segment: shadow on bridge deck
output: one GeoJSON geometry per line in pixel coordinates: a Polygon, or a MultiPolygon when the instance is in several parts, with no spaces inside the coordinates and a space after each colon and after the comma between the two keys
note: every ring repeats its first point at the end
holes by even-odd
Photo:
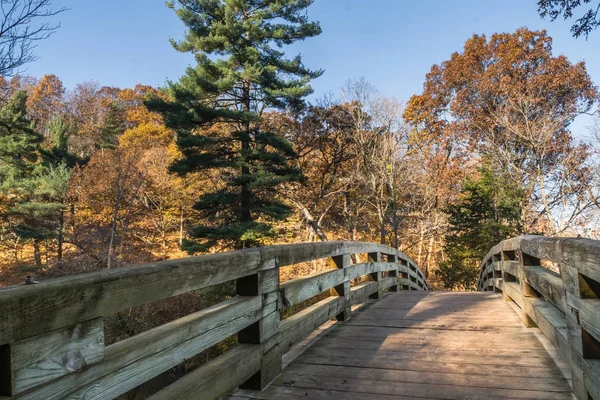
{"type": "Polygon", "coordinates": [[[538,339],[537,328],[525,328],[515,311],[496,294],[488,293],[424,292],[405,291],[389,295],[383,300],[368,304],[355,312],[350,320],[336,325],[324,334],[286,367],[281,375],[263,392],[238,392],[230,399],[344,399],[355,400],[413,399],[573,399],[569,383],[557,366],[543,338],[538,339]]]}

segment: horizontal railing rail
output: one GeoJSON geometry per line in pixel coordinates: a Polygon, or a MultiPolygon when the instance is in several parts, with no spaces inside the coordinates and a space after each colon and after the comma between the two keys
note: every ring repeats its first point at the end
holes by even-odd
{"type": "Polygon", "coordinates": [[[600,400],[600,241],[585,239],[530,236],[522,236],[504,241],[490,250],[482,263],[478,286],[479,290],[501,292],[506,300],[512,304],[527,326],[537,326],[553,344],[567,362],[571,370],[574,393],[579,400],[600,400]]]}
{"type": "Polygon", "coordinates": [[[280,373],[283,353],[330,319],[348,320],[353,305],[381,297],[384,290],[430,290],[426,280],[414,262],[401,251],[379,244],[354,242],[324,242],[264,247],[155,263],[47,280],[37,284],[0,288],[0,398],[25,400],[80,399],[113,399],[133,389],[230,337],[237,335],[238,345],[176,381],[151,397],[158,399],[211,399],[223,396],[240,386],[261,390],[280,373]],[[107,346],[104,340],[104,317],[117,312],[177,295],[232,281],[236,281],[237,295],[215,305],[107,346]],[[280,284],[280,267],[329,258],[334,268],[280,284]],[[280,312],[311,299],[320,300],[282,321],[280,312]],[[368,254],[368,262],[352,263],[353,255],[368,254]]]}

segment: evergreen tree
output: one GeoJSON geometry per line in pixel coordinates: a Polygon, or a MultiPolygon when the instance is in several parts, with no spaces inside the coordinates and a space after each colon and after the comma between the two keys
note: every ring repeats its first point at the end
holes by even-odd
{"type": "Polygon", "coordinates": [[[178,145],[183,155],[182,159],[172,166],[173,171],[183,175],[193,172],[218,169],[227,180],[224,185],[201,197],[194,207],[202,216],[211,218],[214,223],[195,227],[189,234],[196,240],[187,242],[184,247],[191,253],[204,250],[218,242],[231,244],[239,248],[257,245],[265,238],[273,234],[270,222],[286,218],[291,212],[290,208],[276,199],[273,188],[287,182],[302,180],[301,173],[290,166],[290,161],[295,155],[291,144],[285,138],[261,128],[261,114],[268,109],[300,109],[303,105],[303,98],[312,92],[309,81],[321,75],[322,71],[311,71],[304,66],[299,56],[289,60],[278,48],[321,33],[318,23],[309,21],[304,11],[314,0],[181,0],[169,4],[188,28],[185,40],[172,43],[179,52],[193,52],[198,66],[189,69],[179,82],[170,85],[173,102],[152,101],[148,103],[150,108],[163,114],[166,124],[178,133],[178,145]]]}
{"type": "Polygon", "coordinates": [[[16,195],[23,191],[22,182],[31,175],[40,158],[40,146],[43,140],[43,136],[34,130],[32,123],[28,121],[26,107],[27,95],[25,91],[16,91],[12,97],[0,110],[0,190],[7,192],[11,191],[16,195]]]}
{"type": "Polygon", "coordinates": [[[445,251],[449,259],[440,264],[440,276],[446,288],[452,289],[460,287],[466,289],[473,288],[477,281],[479,264],[490,248],[503,240],[521,233],[520,221],[522,204],[524,195],[523,191],[502,172],[496,172],[488,160],[485,160],[479,170],[479,176],[476,180],[468,178],[463,184],[461,200],[447,209],[449,217],[450,230],[445,239],[445,251]]]}
{"type": "Polygon", "coordinates": [[[38,229],[37,219],[42,211],[30,203],[35,186],[31,178],[41,165],[41,144],[44,137],[33,129],[33,125],[27,118],[26,102],[28,97],[24,91],[16,91],[7,104],[0,109],[0,191],[11,200],[11,206],[5,212],[2,219],[9,224],[9,229],[17,234],[20,238],[33,240],[35,261],[37,265],[41,265],[41,258],[39,244],[44,237],[43,229],[38,229]]]}
{"type": "Polygon", "coordinates": [[[32,240],[36,265],[41,265],[40,242],[50,239],[59,239],[58,258],[62,257],[64,199],[66,195],[70,173],[68,162],[77,163],[76,159],[67,152],[64,125],[53,122],[51,131],[55,137],[55,146],[48,151],[42,148],[43,136],[34,130],[33,125],[27,118],[26,102],[27,96],[25,92],[19,91],[12,98],[0,111],[0,192],[11,200],[1,219],[8,222],[8,229],[24,240],[32,240]]]}
{"type": "Polygon", "coordinates": [[[99,149],[114,149],[118,146],[119,137],[125,132],[126,128],[123,111],[117,102],[113,101],[108,106],[108,111],[102,128],[100,134],[100,141],[97,146],[99,149]]]}
{"type": "Polygon", "coordinates": [[[56,117],[49,121],[48,126],[48,131],[50,132],[52,143],[50,150],[45,152],[44,157],[49,164],[56,166],[64,163],[67,167],[72,168],[78,165],[84,164],[87,160],[82,159],[70,152],[68,144],[69,139],[76,131],[72,124],[63,117],[56,117]]]}

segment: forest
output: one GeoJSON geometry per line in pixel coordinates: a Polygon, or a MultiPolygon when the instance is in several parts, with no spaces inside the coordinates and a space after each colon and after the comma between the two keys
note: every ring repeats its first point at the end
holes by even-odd
{"type": "MultiPolygon", "coordinates": [[[[85,276],[123,276],[142,263],[150,270],[160,261],[249,249],[233,255],[255,254],[261,269],[268,258],[271,278],[263,270],[214,281],[212,285],[165,289],[154,299],[111,308],[104,314],[93,314],[102,346],[113,351],[110,361],[119,359],[122,342],[143,340],[148,332],[166,342],[160,327],[217,306],[224,301],[257,301],[257,319],[166,367],[151,371],[141,386],[119,390],[120,399],[143,399],[238,344],[262,344],[260,323],[270,319],[273,325],[330,297],[330,288],[343,302],[351,300],[350,278],[320,289],[284,307],[279,283],[327,269],[364,268],[352,281],[375,279],[375,296],[383,298],[382,274],[364,266],[395,264],[396,271],[384,270],[398,291],[401,278],[428,290],[475,291],[482,261],[491,248],[507,238],[528,235],[600,239],[600,91],[583,60],[571,59],[553,48],[555,43],[547,30],[522,27],[506,32],[471,34],[453,45],[453,53],[428,65],[421,89],[405,100],[391,96],[363,77],[347,76],[344,85],[331,93],[316,92],[311,85],[328,73],[323,66],[288,51],[297,43],[315,41],[324,32],[320,23],[309,17],[315,0],[172,0],[163,8],[185,28],[185,34],[171,39],[172,51],[187,54],[193,62],[178,78],[153,86],[136,79],[137,84],[119,87],[91,80],[69,85],[69,76],[27,74],[26,66],[44,64],[36,55],[38,43],[50,43],[61,25],[52,23],[72,10],[53,6],[51,0],[0,0],[0,285],[9,304],[12,291],[50,287],[56,280],[32,287],[24,286],[66,276],[95,272],[85,276]],[[359,241],[385,244],[394,252],[340,253],[308,257],[280,266],[278,256],[262,257],[263,246],[328,241],[359,241]],[[274,287],[270,293],[258,289],[262,278],[274,287]],[[403,278],[397,274],[401,261],[408,272],[403,278]],[[398,260],[399,249],[415,261],[398,260]]],[[[593,51],[600,6],[589,9],[591,1],[538,0],[536,18],[574,20],[570,34],[593,51]]],[[[197,267],[196,259],[163,263],[163,272],[180,262],[197,267]]],[[[0,365],[7,359],[8,340],[0,349],[0,365]]],[[[79,302],[79,297],[67,293],[68,302],[79,302]]],[[[25,306],[11,317],[20,321],[25,306]]],[[[219,254],[202,258],[209,265],[219,254]]],[[[344,305],[343,315],[350,316],[350,305],[344,305]]]]}
{"type": "MultiPolygon", "coordinates": [[[[90,81],[67,89],[55,74],[36,77],[20,73],[19,66],[35,60],[26,45],[19,36],[3,30],[0,87],[0,285],[22,284],[28,276],[42,279],[182,257],[265,245],[314,241],[343,240],[378,242],[401,249],[416,260],[430,282],[437,288],[468,290],[475,288],[479,263],[490,247],[505,238],[526,234],[598,238],[600,221],[598,140],[600,129],[591,127],[589,138],[576,137],[570,127],[581,114],[597,118],[600,93],[583,63],[554,53],[548,32],[521,28],[513,32],[471,36],[446,60],[439,60],[424,78],[423,90],[405,101],[384,95],[364,78],[352,78],[336,93],[308,103],[305,98],[313,93],[310,82],[323,74],[318,65],[305,66],[300,57],[288,58],[281,48],[300,40],[310,40],[322,32],[318,23],[307,18],[306,11],[312,0],[271,2],[182,0],[168,4],[188,29],[185,38],[171,41],[176,51],[192,53],[197,61],[177,80],[156,88],[141,83],[124,89],[90,81]]],[[[40,8],[27,22],[65,11],[48,9],[48,0],[29,0],[40,8]]],[[[540,14],[557,18],[564,11],[552,2],[540,2],[540,14]]],[[[45,39],[55,27],[43,24],[34,39],[45,39]]],[[[595,27],[590,19],[586,29],[572,33],[587,36],[595,27]]]]}

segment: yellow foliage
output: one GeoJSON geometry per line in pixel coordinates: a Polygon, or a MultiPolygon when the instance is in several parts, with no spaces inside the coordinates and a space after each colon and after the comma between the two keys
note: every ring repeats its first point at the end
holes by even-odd
{"type": "Polygon", "coordinates": [[[159,146],[168,146],[174,143],[174,132],[163,125],[157,125],[149,123],[145,123],[136,127],[126,130],[120,138],[119,141],[120,148],[131,148],[135,147],[143,149],[159,146]]]}

